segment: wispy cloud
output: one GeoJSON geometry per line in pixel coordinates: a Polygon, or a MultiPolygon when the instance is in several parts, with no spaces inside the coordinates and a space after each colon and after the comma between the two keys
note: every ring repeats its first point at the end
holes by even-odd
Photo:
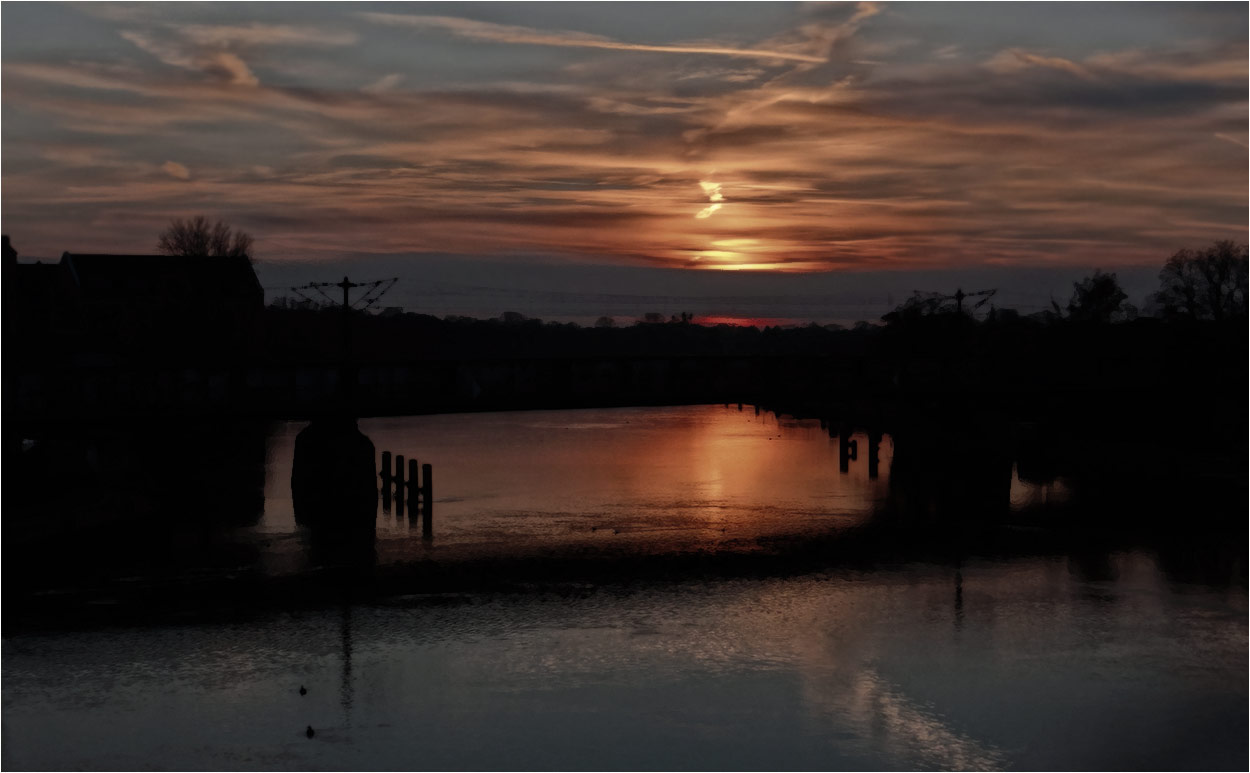
{"type": "Polygon", "coordinates": [[[403,75],[398,73],[391,73],[383,76],[368,85],[364,86],[362,90],[370,93],[381,94],[393,90],[403,79],[403,75]]]}
{"type": "Polygon", "coordinates": [[[800,25],[794,30],[765,42],[764,45],[771,48],[775,47],[790,51],[803,51],[813,58],[807,61],[827,62],[838,47],[856,35],[865,21],[882,13],[883,5],[875,2],[857,2],[850,16],[844,19],[839,17],[843,10],[840,4],[832,3],[813,8],[814,16],[800,25]],[[827,13],[833,13],[833,17],[825,18],[827,13]]]}
{"type": "Polygon", "coordinates": [[[257,86],[260,80],[242,57],[243,52],[279,47],[308,46],[316,47],[352,45],[359,38],[354,32],[305,26],[262,24],[232,25],[218,25],[175,23],[149,23],[142,29],[123,30],[119,34],[134,45],[166,64],[187,70],[198,71],[223,79],[234,85],[257,86]]]}
{"type": "Polygon", "coordinates": [[[180,163],[173,161],[167,161],[160,167],[173,178],[186,181],[190,179],[190,172],[186,166],[180,163]]]}
{"type": "Polygon", "coordinates": [[[1086,59],[1086,64],[1091,68],[1108,72],[1136,77],[1172,81],[1238,82],[1244,84],[1250,74],[1250,60],[1244,40],[1239,44],[1223,47],[1213,51],[1177,49],[1168,51],[1151,51],[1136,49],[1095,54],[1086,59]]]}
{"type": "Polygon", "coordinates": [[[996,72],[1005,73],[1016,72],[1036,67],[1047,68],[1067,73],[1083,79],[1090,79],[1094,76],[1087,68],[1075,62],[1059,57],[1039,55],[1019,48],[1011,48],[999,52],[985,63],[986,67],[996,72]]]}
{"type": "Polygon", "coordinates": [[[197,24],[174,20],[163,5],[109,22],[139,49],[69,61],[5,53],[5,224],[21,224],[24,253],[58,254],[69,222],[77,224],[94,249],[143,249],[134,234],[154,233],[170,217],[209,211],[254,233],[275,260],[344,254],[428,251],[558,255],[634,264],[790,271],[1095,261],[1104,267],[1155,262],[1160,251],[1217,238],[1245,238],[1246,124],[1244,41],[1131,45],[1117,51],[1087,51],[1030,40],[1000,51],[986,67],[982,46],[943,35],[942,46],[963,45],[960,57],[935,59],[939,41],[907,45],[917,27],[891,28],[907,10],[838,4],[802,10],[780,5],[772,27],[739,28],[738,40],[759,40],[752,48],[685,42],[659,50],[732,50],[720,59],[685,56],[608,56],[632,43],[583,33],[459,20],[409,26],[442,32],[440,47],[415,54],[378,28],[396,13],[369,20],[330,7],[315,26],[256,25],[237,5],[195,10],[197,24]],[[544,57],[522,69],[466,39],[579,48],[577,57],[544,57]]]}
{"type": "Polygon", "coordinates": [[[345,46],[358,42],[358,35],[353,31],[326,29],[309,26],[279,25],[254,23],[246,25],[222,25],[180,24],[171,26],[179,35],[194,43],[204,46],[226,47],[239,45],[262,46],[345,46]]]}
{"type": "Polygon", "coordinates": [[[456,17],[365,12],[360,17],[379,24],[446,31],[467,39],[512,44],[661,53],[696,54],[772,60],[811,62],[823,62],[825,57],[791,51],[739,48],[724,46],[691,44],[659,45],[623,42],[603,36],[567,30],[542,30],[520,26],[499,24],[456,17]]]}
{"type": "Polygon", "coordinates": [[[49,64],[38,62],[16,62],[4,63],[4,75],[17,81],[34,81],[46,84],[84,89],[111,91],[126,91],[141,93],[148,91],[140,82],[142,73],[131,69],[122,69],[91,62],[79,62],[64,64],[49,64]]]}
{"type": "Polygon", "coordinates": [[[255,86],[259,84],[259,80],[244,61],[236,54],[228,51],[205,51],[183,45],[178,42],[162,39],[150,33],[131,31],[122,31],[122,37],[166,64],[188,70],[200,71],[220,77],[232,84],[246,86],[255,86]]]}
{"type": "Polygon", "coordinates": [[[1001,73],[1011,73],[1033,68],[1047,68],[1068,73],[1087,80],[1127,76],[1140,79],[1174,82],[1245,82],[1250,72],[1246,44],[1220,47],[1213,51],[1177,49],[1165,51],[1152,51],[1133,49],[1092,54],[1079,62],[1059,57],[1041,55],[1019,48],[1012,48],[1001,51],[985,62],[986,68],[1001,73]]]}

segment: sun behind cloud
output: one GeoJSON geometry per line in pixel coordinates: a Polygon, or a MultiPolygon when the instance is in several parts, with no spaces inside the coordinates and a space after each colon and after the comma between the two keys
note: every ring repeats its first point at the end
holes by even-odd
{"type": "Polygon", "coordinates": [[[695,215],[696,219],[705,219],[709,217],[723,206],[724,197],[721,191],[721,186],[719,183],[700,181],[700,185],[706,195],[708,196],[710,204],[695,215]]]}

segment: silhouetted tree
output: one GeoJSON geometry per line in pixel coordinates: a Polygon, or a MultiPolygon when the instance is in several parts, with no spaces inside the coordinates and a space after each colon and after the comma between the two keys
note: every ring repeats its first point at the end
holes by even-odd
{"type": "Polygon", "coordinates": [[[938,293],[914,291],[913,295],[892,311],[882,316],[882,320],[890,324],[907,323],[913,323],[925,317],[954,312],[954,307],[949,298],[938,293]]]}
{"type": "Polygon", "coordinates": [[[1093,275],[1074,285],[1074,292],[1067,306],[1069,320],[1080,322],[1108,323],[1125,319],[1135,315],[1136,310],[1123,302],[1128,298],[1120,287],[1115,274],[1096,271],[1093,275]]]}
{"type": "Polygon", "coordinates": [[[615,326],[615,321],[612,317],[606,316],[602,316],[595,322],[595,327],[600,328],[611,328],[615,326]]]}
{"type": "Polygon", "coordinates": [[[1247,245],[1236,246],[1233,241],[1220,241],[1201,251],[1180,250],[1169,259],[1160,273],[1160,290],[1151,297],[1151,303],[1156,313],[1166,317],[1183,317],[1221,321],[1230,317],[1247,314],[1247,245]]]}
{"type": "Polygon", "coordinates": [[[210,222],[205,216],[197,216],[188,220],[174,219],[158,239],[157,249],[160,254],[183,256],[250,257],[253,242],[252,237],[244,232],[234,230],[222,221],[210,222]]]}

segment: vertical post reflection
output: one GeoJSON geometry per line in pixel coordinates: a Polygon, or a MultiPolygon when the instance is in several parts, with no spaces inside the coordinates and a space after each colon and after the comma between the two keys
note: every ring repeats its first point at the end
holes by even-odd
{"type": "Polygon", "coordinates": [[[341,616],[341,631],[342,661],[340,687],[340,704],[344,712],[344,722],[350,728],[351,711],[353,699],[352,666],[352,657],[351,604],[349,600],[343,604],[341,616]]]}

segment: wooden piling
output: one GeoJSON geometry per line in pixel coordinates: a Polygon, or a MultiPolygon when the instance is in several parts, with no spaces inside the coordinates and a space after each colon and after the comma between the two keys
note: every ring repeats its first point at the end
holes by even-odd
{"type": "Polygon", "coordinates": [[[407,484],[409,488],[409,497],[415,501],[419,493],[418,460],[414,458],[408,460],[408,477],[407,484]]]}
{"type": "Polygon", "coordinates": [[[423,538],[430,539],[432,535],[433,500],[432,491],[432,464],[422,464],[422,484],[421,488],[422,508],[423,538]]]}
{"type": "Polygon", "coordinates": [[[391,467],[391,452],[387,451],[382,451],[381,458],[380,474],[384,485],[389,485],[392,476],[391,467]]]}
{"type": "Polygon", "coordinates": [[[879,459],[880,443],[882,436],[881,431],[870,430],[868,434],[868,473],[870,479],[877,479],[879,475],[879,459]]]}
{"type": "Polygon", "coordinates": [[[398,492],[403,487],[405,474],[404,469],[404,456],[401,454],[395,456],[394,476],[394,481],[398,492]]]}

